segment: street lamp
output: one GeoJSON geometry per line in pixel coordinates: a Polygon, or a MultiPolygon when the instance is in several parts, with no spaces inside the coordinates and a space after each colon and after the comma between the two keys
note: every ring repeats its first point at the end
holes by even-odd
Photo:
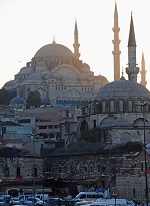
{"type": "Polygon", "coordinates": [[[35,171],[35,136],[41,135],[39,134],[41,133],[37,133],[33,134],[30,134],[31,137],[32,135],[33,149],[33,196],[35,200],[36,187],[35,182],[36,178],[35,171]]]}
{"type": "Polygon", "coordinates": [[[142,107],[143,115],[143,128],[144,136],[143,134],[144,138],[144,156],[145,170],[145,196],[146,206],[148,206],[148,191],[149,193],[148,188],[148,183],[147,168],[147,159],[146,144],[146,138],[145,123],[146,123],[145,118],[145,112],[146,106],[150,105],[147,103],[149,102],[143,102],[145,103],[141,103],[140,106],[142,107]]]}

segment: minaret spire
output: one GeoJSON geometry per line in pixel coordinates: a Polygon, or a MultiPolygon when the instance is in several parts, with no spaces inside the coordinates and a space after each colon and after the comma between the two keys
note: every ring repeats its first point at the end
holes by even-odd
{"type": "Polygon", "coordinates": [[[130,81],[134,81],[137,82],[137,75],[139,72],[139,67],[137,67],[136,60],[136,43],[134,30],[134,26],[133,22],[132,11],[131,13],[130,29],[128,43],[128,67],[126,69],[126,73],[128,74],[128,78],[130,81]]]}
{"type": "Polygon", "coordinates": [[[114,80],[119,80],[120,78],[120,56],[121,52],[119,48],[120,41],[119,38],[119,34],[120,28],[118,26],[118,16],[117,5],[115,2],[114,18],[114,26],[112,30],[113,30],[114,34],[114,40],[112,42],[114,45],[114,51],[112,51],[112,53],[114,56],[114,80]]]}
{"type": "Polygon", "coordinates": [[[145,62],[144,54],[142,51],[142,55],[141,66],[141,71],[140,69],[141,76],[141,80],[140,84],[146,87],[147,84],[146,77],[145,62]]]}
{"type": "Polygon", "coordinates": [[[78,32],[77,23],[75,20],[75,24],[74,37],[74,45],[73,43],[74,50],[74,54],[75,58],[79,60],[80,55],[79,50],[80,43],[79,45],[78,40],[78,32]]]}

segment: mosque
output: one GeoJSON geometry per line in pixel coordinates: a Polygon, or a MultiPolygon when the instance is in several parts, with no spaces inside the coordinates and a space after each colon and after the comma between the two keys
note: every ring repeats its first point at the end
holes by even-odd
{"type": "Polygon", "coordinates": [[[131,141],[138,141],[143,142],[145,137],[146,143],[150,142],[150,131],[149,133],[150,125],[150,93],[146,86],[147,83],[145,75],[146,73],[145,66],[144,55],[142,55],[141,72],[141,82],[137,84],[137,76],[140,70],[137,66],[136,57],[136,40],[135,36],[133,19],[132,12],[131,15],[130,28],[128,42],[128,65],[126,69],[126,72],[128,76],[128,80],[126,80],[122,74],[121,79],[119,75],[120,73],[120,53],[119,46],[120,42],[119,37],[118,16],[117,7],[115,4],[114,19],[114,29],[113,27],[114,37],[113,43],[114,45],[114,49],[113,53],[114,57],[114,81],[106,84],[100,88],[98,92],[94,96],[90,102],[82,108],[83,115],[80,117],[78,117],[78,124],[79,132],[83,133],[88,130],[94,128],[100,128],[103,134],[102,137],[102,141],[106,143],[125,143],[131,141]]]}
{"type": "Polygon", "coordinates": [[[22,98],[26,100],[28,96],[31,91],[39,91],[40,95],[43,102],[50,103],[54,106],[69,105],[77,105],[86,101],[92,98],[99,88],[109,82],[103,75],[94,76],[94,72],[92,72],[89,65],[80,60],[79,46],[80,46],[78,39],[78,31],[77,22],[75,22],[74,37],[74,45],[73,43],[74,50],[74,54],[70,49],[63,45],[57,43],[53,40],[52,44],[48,44],[39,49],[35,54],[31,61],[26,64],[26,67],[21,68],[19,72],[15,75],[14,80],[9,81],[5,83],[3,87],[7,90],[10,90],[18,95],[15,96],[22,98]]]}
{"type": "Polygon", "coordinates": [[[143,141],[143,124],[145,124],[147,130],[146,137],[148,143],[150,140],[150,134],[147,129],[150,128],[150,105],[150,93],[146,86],[146,75],[144,55],[142,55],[141,68],[137,67],[136,56],[136,41],[132,13],[131,16],[128,44],[128,67],[125,69],[128,76],[128,80],[124,79],[123,73],[120,78],[120,56],[121,52],[119,48],[120,43],[119,34],[120,29],[118,23],[118,15],[117,6],[115,3],[114,18],[114,25],[113,29],[114,35],[113,43],[114,47],[114,51],[112,52],[114,60],[114,81],[109,83],[106,77],[99,75],[94,77],[94,74],[87,63],[83,63],[80,59],[77,22],[75,22],[74,37],[74,53],[64,45],[58,44],[53,40],[52,44],[45,45],[37,51],[31,61],[16,74],[14,79],[5,83],[3,87],[8,90],[15,91],[17,96],[26,100],[31,91],[39,91],[42,100],[50,103],[55,106],[66,105],[77,105],[82,102],[82,115],[78,117],[78,131],[81,133],[98,126],[104,132],[105,142],[114,143],[133,141],[143,141]],[[141,82],[137,84],[137,77],[140,71],[141,75],[141,82]]]}

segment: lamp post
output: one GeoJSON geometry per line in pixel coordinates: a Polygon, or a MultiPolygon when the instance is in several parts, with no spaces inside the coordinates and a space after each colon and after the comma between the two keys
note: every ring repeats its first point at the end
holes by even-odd
{"type": "Polygon", "coordinates": [[[145,117],[145,109],[147,105],[148,107],[148,102],[143,102],[145,103],[141,103],[140,106],[142,107],[143,115],[143,129],[144,135],[143,133],[144,141],[144,156],[145,170],[145,198],[146,206],[148,206],[148,183],[147,168],[147,160],[146,145],[146,136],[145,125],[146,127],[145,122],[146,124],[145,117]]]}
{"type": "Polygon", "coordinates": [[[36,180],[35,169],[35,136],[39,135],[41,133],[37,133],[33,134],[30,134],[30,136],[32,136],[33,150],[33,196],[35,200],[36,187],[36,183],[35,185],[36,180]]]}

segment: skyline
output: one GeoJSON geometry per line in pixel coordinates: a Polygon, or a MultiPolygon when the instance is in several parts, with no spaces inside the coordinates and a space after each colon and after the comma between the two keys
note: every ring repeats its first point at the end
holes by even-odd
{"type": "MultiPolygon", "coordinates": [[[[114,15],[115,3],[116,1],[118,12],[118,18],[120,30],[119,34],[121,55],[120,56],[120,77],[123,67],[125,79],[127,76],[125,73],[125,67],[127,67],[128,59],[128,50],[127,46],[128,42],[131,13],[132,11],[137,49],[137,63],[140,68],[141,66],[142,52],[144,53],[145,61],[145,65],[147,72],[146,76],[147,84],[147,88],[150,89],[150,85],[148,77],[150,72],[150,61],[148,57],[150,50],[150,37],[150,32],[147,25],[145,24],[150,15],[149,11],[150,3],[148,0],[141,1],[131,0],[124,1],[106,0],[83,1],[65,0],[62,2],[58,0],[54,2],[50,0],[14,0],[13,2],[9,0],[0,0],[0,19],[1,31],[0,46],[1,44],[0,53],[1,60],[0,63],[1,72],[0,83],[1,88],[5,82],[14,79],[14,75],[18,73],[23,66],[26,66],[26,63],[30,61],[36,52],[44,45],[52,43],[54,35],[56,43],[61,44],[69,48],[73,53],[74,33],[75,19],[77,22],[80,48],[79,46],[80,60],[88,64],[95,75],[104,75],[108,80],[110,82],[114,80],[113,67],[113,46],[112,41],[114,37],[112,29],[114,26],[114,15]]],[[[138,83],[140,80],[140,72],[138,75],[138,83]]]]}

